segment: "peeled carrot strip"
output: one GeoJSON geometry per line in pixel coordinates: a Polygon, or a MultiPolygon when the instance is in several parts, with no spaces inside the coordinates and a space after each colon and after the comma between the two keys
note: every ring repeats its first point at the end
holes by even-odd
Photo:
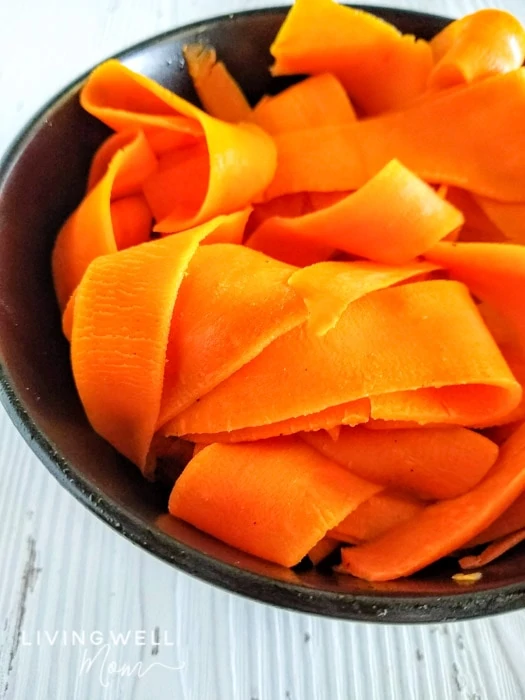
{"type": "MultiPolygon", "coordinates": [[[[157,166],[157,162],[140,132],[128,131],[106,141],[97,152],[91,170],[89,191],[75,211],[69,217],[58,234],[52,256],[53,281],[60,308],[63,310],[70,296],[80,281],[89,263],[98,256],[116,252],[119,245],[116,240],[112,221],[111,200],[126,193],[140,192],[140,184],[152,169],[157,166]],[[106,172],[101,177],[100,170],[106,165],[106,172]]],[[[122,236],[122,242],[137,240],[127,227],[128,234],[122,236]]],[[[145,218],[143,210],[141,218],[143,223],[145,218]]],[[[145,223],[140,228],[144,233],[145,223]]]]}
{"type": "Polygon", "coordinates": [[[148,477],[146,459],[159,414],[167,346],[172,315],[178,291],[188,265],[200,242],[217,229],[217,223],[210,222],[186,233],[132,247],[114,254],[101,256],[91,263],[76,291],[74,305],[71,344],[72,366],[77,389],[89,420],[95,430],[144,471],[148,477]]]}
{"type": "Polygon", "coordinates": [[[350,303],[367,294],[437,269],[437,268],[426,263],[414,263],[401,267],[392,267],[364,261],[346,262],[333,261],[315,264],[293,273],[287,283],[303,298],[309,313],[308,321],[311,331],[319,335],[323,335],[334,327],[350,303]]]}
{"type": "Polygon", "coordinates": [[[123,131],[114,134],[105,140],[96,152],[92,160],[88,177],[87,192],[91,191],[94,187],[104,176],[112,159],[118,151],[124,150],[124,161],[116,176],[112,186],[112,198],[118,198],[141,193],[144,180],[158,168],[158,161],[145,136],[142,131],[123,131]]]}
{"type": "Polygon", "coordinates": [[[523,293],[525,281],[525,248],[517,245],[490,243],[464,243],[452,244],[442,242],[424,255],[427,259],[443,266],[457,279],[468,285],[473,294],[496,307],[501,313],[513,323],[521,338],[525,339],[525,297],[523,293]]]}
{"type": "Polygon", "coordinates": [[[479,554],[466,556],[459,559],[459,564],[463,570],[468,570],[485,566],[501,556],[525,540],[525,528],[493,542],[489,545],[479,554]]]}
{"type": "MultiPolygon", "coordinates": [[[[475,201],[487,218],[500,233],[500,240],[506,240],[521,245],[525,245],[525,203],[519,202],[515,203],[509,202],[502,202],[484,197],[476,197],[475,201]]],[[[493,240],[498,243],[498,238],[493,240]]]]}
{"type": "Polygon", "coordinates": [[[208,114],[228,122],[248,121],[251,116],[251,108],[243,92],[231,75],[222,61],[217,61],[215,49],[199,44],[184,45],[183,52],[195,89],[204,108],[208,114]]]}
{"type": "MultiPolygon", "coordinates": [[[[502,201],[525,202],[525,131],[521,128],[525,115],[525,70],[520,69],[507,74],[486,79],[468,86],[439,93],[413,106],[397,112],[339,127],[339,159],[348,158],[350,164],[355,164],[360,153],[365,171],[371,176],[393,158],[397,158],[407,167],[428,182],[453,185],[481,195],[502,201]]],[[[329,133],[324,129],[309,130],[306,141],[310,143],[325,136],[329,133]]],[[[320,180],[329,177],[322,172],[317,175],[320,180]]]]}
{"type": "Polygon", "coordinates": [[[253,110],[253,121],[270,134],[275,134],[299,130],[312,127],[345,124],[355,121],[356,116],[345,90],[337,78],[331,74],[327,73],[308,78],[297,84],[292,86],[275,96],[264,96],[253,110]]]}
{"type": "Polygon", "coordinates": [[[382,535],[398,525],[409,520],[424,510],[427,505],[421,501],[406,495],[387,490],[383,490],[373,496],[362,504],[342,521],[338,526],[329,532],[329,536],[351,544],[358,544],[372,540],[382,535]]]}
{"type": "Polygon", "coordinates": [[[157,153],[193,143],[203,137],[203,129],[198,115],[200,110],[153,81],[128,69],[115,60],[109,60],[95,68],[90,75],[80,94],[80,103],[85,110],[117,132],[135,129],[143,130],[153,150],[157,153]]]}
{"type": "Polygon", "coordinates": [[[457,386],[479,393],[491,399],[485,417],[489,420],[512,410],[520,401],[522,390],[510,372],[464,286],[455,282],[437,280],[414,283],[377,291],[352,303],[331,332],[320,338],[301,326],[278,338],[249,363],[174,419],[177,434],[226,431],[267,424],[320,411],[349,401],[401,390],[405,391],[434,387],[436,391],[457,386]]]}
{"type": "Polygon", "coordinates": [[[463,214],[465,220],[464,225],[459,233],[458,239],[462,242],[506,242],[507,238],[500,228],[490,219],[480,205],[479,198],[464,190],[453,187],[449,187],[447,195],[447,200],[463,214]]]}
{"type": "Polygon", "coordinates": [[[438,428],[371,431],[359,426],[354,428],[342,428],[339,438],[335,441],[321,432],[302,434],[304,440],[327,457],[361,477],[390,487],[404,490],[424,499],[437,499],[454,498],[473,488],[485,475],[498,457],[498,446],[481,435],[463,428],[438,428]]]}
{"type": "Polygon", "coordinates": [[[273,260],[242,246],[214,245],[199,249],[191,262],[179,293],[169,336],[162,402],[159,418],[159,427],[216,386],[257,355],[275,339],[304,321],[306,317],[306,310],[301,299],[287,284],[287,280],[295,268],[273,260]]]}
{"type": "Polygon", "coordinates": [[[525,487],[525,425],[511,436],[500,452],[499,459],[483,481],[470,491],[459,497],[428,506],[421,514],[398,526],[371,542],[351,548],[346,548],[342,550],[343,568],[346,572],[371,581],[389,580],[409,575],[461,547],[492,522],[518,497],[525,487]]]}
{"type": "MultiPolygon", "coordinates": [[[[210,444],[214,442],[227,443],[246,442],[294,434],[304,431],[317,431],[328,434],[335,428],[338,435],[341,424],[350,425],[356,425],[367,422],[370,410],[369,402],[366,398],[338,406],[328,408],[318,413],[289,419],[272,424],[235,430],[230,432],[206,433],[201,433],[186,435],[185,439],[196,442],[210,444]]],[[[167,435],[173,434],[169,421],[160,431],[167,435]]],[[[337,439],[337,435],[329,438],[330,439],[337,439]]]]}
{"type": "Polygon", "coordinates": [[[274,217],[264,221],[262,231],[255,232],[255,236],[280,238],[284,240],[291,236],[295,242],[302,238],[317,244],[323,244],[379,262],[394,265],[404,264],[429,249],[437,242],[462,225],[463,217],[460,211],[444,200],[430,187],[394,159],[356,192],[330,206],[313,213],[291,218],[274,217]]]}
{"type": "Polygon", "coordinates": [[[451,23],[431,40],[430,45],[436,62],[429,77],[429,87],[442,89],[471,82],[497,74],[516,70],[522,66],[525,56],[525,31],[517,18],[507,12],[496,9],[483,9],[451,23]]]}
{"type": "Polygon", "coordinates": [[[305,267],[330,259],[334,252],[333,246],[306,239],[302,236],[293,234],[283,236],[281,231],[272,225],[267,227],[263,225],[256,229],[246,242],[246,246],[278,260],[299,267],[305,267]]]}
{"type": "Polygon", "coordinates": [[[333,73],[342,81],[351,99],[369,115],[399,107],[424,91],[432,65],[432,53],[428,43],[408,35],[403,36],[395,27],[366,12],[336,4],[331,0],[296,0],[270,49],[276,61],[271,71],[275,75],[302,73],[316,74],[326,72],[333,73]]]}
{"type": "Polygon", "coordinates": [[[277,150],[277,166],[274,177],[265,193],[265,198],[269,200],[286,194],[304,192],[331,192],[356,190],[366,182],[373,173],[369,175],[359,149],[353,126],[338,125],[311,128],[275,134],[274,139],[277,150]]]}
{"type": "Polygon", "coordinates": [[[340,543],[337,539],[333,539],[328,537],[324,537],[308,552],[308,556],[311,562],[316,566],[321,562],[339,547],[340,543]]]}
{"type": "Polygon", "coordinates": [[[149,239],[152,228],[152,214],[143,195],[135,195],[119,199],[111,203],[110,208],[113,231],[117,248],[119,250],[145,242],[149,239]]]}
{"type": "Polygon", "coordinates": [[[176,483],[169,500],[169,510],[171,514],[244,551],[286,566],[295,565],[334,527],[355,508],[380,488],[353,475],[328,460],[296,438],[282,438],[260,442],[234,445],[213,444],[200,451],[188,465],[176,483]]]}
{"type": "MultiPolygon", "coordinates": [[[[180,231],[199,224],[221,214],[229,213],[244,208],[267,187],[273,176],[276,165],[276,152],[272,139],[254,124],[234,125],[210,116],[195,106],[151,80],[128,69],[115,60],[110,60],[94,70],[82,91],[81,102],[85,109],[117,130],[133,124],[149,125],[153,119],[158,132],[157,120],[161,119],[162,135],[168,133],[171,127],[163,122],[175,119],[189,123],[199,138],[185,139],[183,143],[191,150],[200,148],[204,162],[200,167],[206,171],[205,189],[199,191],[202,197],[181,211],[181,202],[177,193],[182,181],[180,170],[163,169],[155,181],[156,186],[173,193],[173,211],[164,215],[154,230],[165,233],[180,231]]],[[[186,178],[197,190],[202,178],[195,179],[192,170],[186,178]]],[[[146,135],[156,150],[150,133],[146,130],[146,135]]],[[[152,206],[156,219],[157,213],[152,206]]]]}

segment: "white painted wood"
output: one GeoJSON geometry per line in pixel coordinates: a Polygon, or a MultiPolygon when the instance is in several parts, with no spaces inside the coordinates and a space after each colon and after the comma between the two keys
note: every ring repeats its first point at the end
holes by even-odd
{"type": "MultiPolygon", "coordinates": [[[[395,627],[336,622],[278,610],[230,595],[175,571],[115,535],[60,488],[26,446],[0,408],[0,563],[0,700],[155,700],[159,698],[182,700],[516,700],[525,697],[525,669],[522,652],[525,635],[525,612],[474,622],[431,626],[395,627]],[[95,654],[100,647],[71,645],[72,632],[128,633],[144,629],[150,637],[158,627],[159,644],[113,646],[110,660],[131,665],[142,659],[146,675],[125,677],[100,678],[100,662],[89,673],[82,673],[83,653],[95,654]],[[37,632],[52,634],[57,630],[69,638],[37,643],[37,632]]],[[[0,152],[37,108],[65,84],[99,60],[139,40],[181,24],[217,14],[268,5],[264,0],[40,0],[0,0],[0,152]]],[[[455,16],[489,5],[509,9],[525,20],[525,0],[441,0],[398,0],[389,4],[455,16]]]]}

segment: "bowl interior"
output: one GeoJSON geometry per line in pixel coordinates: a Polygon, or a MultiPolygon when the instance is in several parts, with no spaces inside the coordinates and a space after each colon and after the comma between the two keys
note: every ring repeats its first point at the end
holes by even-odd
{"type": "MultiPolygon", "coordinates": [[[[374,585],[348,577],[313,571],[293,571],[261,561],[227,546],[166,515],[167,491],[162,486],[146,483],[136,469],[93,432],[84,416],[71,376],[67,341],[63,338],[50,275],[50,255],[57,230],[82,197],[91,156],[110,131],[81,110],[78,101],[79,81],[51,103],[24,132],[7,157],[0,175],[0,374],[2,398],[16,425],[48,468],[75,496],[116,529],[152,553],[201,578],[257,599],[299,610],[340,617],[391,622],[429,621],[470,617],[522,607],[525,587],[525,550],[518,550],[486,569],[482,580],[474,588],[460,589],[450,578],[453,569],[444,562],[410,579],[374,585]]],[[[120,58],[131,68],[149,76],[187,98],[197,100],[182,61],[182,45],[196,41],[212,44],[253,102],[265,92],[281,90],[287,80],[271,80],[267,69],[271,62],[268,48],[285,16],[285,8],[220,18],[177,30],[126,51],[120,58]]],[[[401,30],[428,39],[446,25],[447,19],[416,13],[372,8],[374,12],[397,25],[401,30]]]]}

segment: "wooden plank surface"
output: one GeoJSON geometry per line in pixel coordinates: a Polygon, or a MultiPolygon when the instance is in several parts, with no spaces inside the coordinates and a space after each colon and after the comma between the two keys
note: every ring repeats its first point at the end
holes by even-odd
{"type": "MultiPolygon", "coordinates": [[[[102,524],[61,489],[27,447],[0,408],[0,565],[0,700],[358,700],[513,700],[525,698],[525,612],[475,622],[428,626],[377,626],[332,621],[279,610],[237,597],[185,576],[136,548],[102,524]]],[[[214,15],[268,5],[261,0],[0,0],[0,153],[37,108],[64,85],[98,61],[135,42],[172,27],[214,15]]],[[[525,0],[441,0],[397,0],[396,5],[455,17],[488,5],[509,9],[525,21],[525,0]]]]}

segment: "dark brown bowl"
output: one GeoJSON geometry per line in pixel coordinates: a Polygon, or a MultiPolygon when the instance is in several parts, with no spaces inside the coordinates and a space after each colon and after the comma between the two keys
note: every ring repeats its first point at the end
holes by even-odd
{"type": "MultiPolygon", "coordinates": [[[[50,274],[50,254],[57,231],[83,194],[89,162],[95,150],[109,131],[80,109],[77,96],[83,77],[58,96],[27,126],[6,157],[0,171],[0,396],[16,427],[59,482],[106,523],[143,548],[179,568],[202,579],[254,599],[300,611],[348,619],[389,622],[426,622],[469,618],[521,608],[525,601],[525,554],[523,549],[486,568],[482,581],[469,588],[461,588],[450,579],[452,568],[442,563],[413,578],[376,585],[348,577],[311,571],[295,572],[246,555],[166,515],[167,490],[145,482],[136,469],[93,432],[84,415],[72,381],[67,344],[62,335],[50,274]]],[[[286,83],[270,80],[268,48],[285,16],[285,7],[218,18],[170,32],[129,49],[118,56],[126,65],[155,79],[185,97],[196,99],[180,54],[183,44],[202,40],[215,46],[252,101],[286,83]]],[[[404,30],[428,39],[448,23],[444,18],[406,11],[366,8],[404,30]]]]}

